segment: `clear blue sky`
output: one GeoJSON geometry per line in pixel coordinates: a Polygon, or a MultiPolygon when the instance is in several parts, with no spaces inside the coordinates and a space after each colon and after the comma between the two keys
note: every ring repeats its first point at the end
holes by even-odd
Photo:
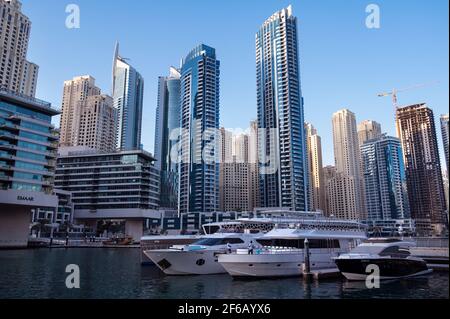
{"type": "Polygon", "coordinates": [[[145,79],[145,91],[143,129],[144,148],[153,152],[154,126],[158,76],[167,74],[171,65],[177,66],[190,49],[201,42],[216,48],[221,64],[221,125],[231,128],[246,128],[250,120],[256,118],[255,49],[254,36],[259,26],[274,12],[290,4],[299,20],[300,61],[302,88],[305,101],[305,118],[317,128],[323,140],[324,165],[333,164],[331,120],[332,113],[345,107],[356,113],[358,122],[369,118],[381,122],[383,131],[395,134],[393,109],[390,98],[378,98],[376,93],[439,80],[439,84],[399,94],[400,104],[426,102],[434,109],[437,125],[439,114],[448,112],[449,101],[448,0],[397,0],[393,1],[357,0],[221,0],[133,0],[124,1],[110,0],[23,0],[23,10],[33,22],[28,58],[40,66],[37,96],[59,106],[61,102],[63,81],[78,75],[90,74],[96,78],[98,86],[106,93],[110,93],[112,60],[115,40],[120,41],[122,55],[129,58],[145,79]],[[366,6],[371,3],[379,4],[381,11],[381,29],[366,29],[366,6]],[[71,3],[78,4],[81,11],[81,29],[67,29],[65,7],[71,3]]]}

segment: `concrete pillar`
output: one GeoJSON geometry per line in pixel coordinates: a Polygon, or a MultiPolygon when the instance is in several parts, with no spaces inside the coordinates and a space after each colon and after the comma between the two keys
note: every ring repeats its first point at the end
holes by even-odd
{"type": "Polygon", "coordinates": [[[125,234],[132,237],[134,241],[140,241],[140,240],[143,235],[143,220],[126,220],[125,225],[125,234]]]}
{"type": "Polygon", "coordinates": [[[16,207],[12,206],[0,205],[0,248],[23,248],[27,247],[28,243],[29,230],[31,215],[31,209],[28,207],[16,207]]]}

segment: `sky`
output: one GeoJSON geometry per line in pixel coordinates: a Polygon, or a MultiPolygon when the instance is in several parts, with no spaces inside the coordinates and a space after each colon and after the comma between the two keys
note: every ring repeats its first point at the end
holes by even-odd
{"type": "Polygon", "coordinates": [[[37,97],[48,101],[57,107],[61,105],[63,82],[76,76],[90,74],[104,93],[110,94],[113,51],[115,42],[119,41],[122,55],[141,73],[145,80],[142,144],[146,150],[153,152],[158,76],[168,75],[170,65],[179,66],[181,59],[200,42],[214,47],[221,63],[220,98],[221,126],[228,128],[247,128],[251,120],[256,118],[256,90],[255,35],[260,25],[275,12],[291,4],[298,19],[299,51],[302,92],[305,102],[305,120],[313,124],[322,138],[324,165],[334,165],[331,118],[334,112],[346,107],[355,113],[358,122],[368,119],[380,122],[384,132],[395,136],[394,111],[390,97],[379,98],[378,93],[426,83],[424,87],[399,93],[398,98],[401,105],[426,102],[434,111],[441,152],[443,158],[439,119],[440,114],[448,113],[449,101],[449,9],[447,0],[242,0],[57,0],[22,0],[22,10],[33,22],[27,59],[40,65],[37,97]],[[77,4],[80,10],[80,29],[66,28],[66,7],[70,4],[77,4]],[[366,28],[366,7],[374,2],[380,9],[380,28],[366,28]]]}

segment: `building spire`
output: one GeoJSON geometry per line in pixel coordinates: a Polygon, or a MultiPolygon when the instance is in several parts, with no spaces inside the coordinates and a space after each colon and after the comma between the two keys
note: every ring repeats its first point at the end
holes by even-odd
{"type": "Polygon", "coordinates": [[[112,89],[111,96],[115,95],[114,94],[115,82],[115,71],[117,63],[117,61],[119,57],[119,43],[120,42],[116,41],[114,52],[112,70],[112,89]]]}

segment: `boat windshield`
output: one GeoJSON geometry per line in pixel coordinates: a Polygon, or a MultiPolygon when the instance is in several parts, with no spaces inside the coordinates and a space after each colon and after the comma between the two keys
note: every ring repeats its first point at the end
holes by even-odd
{"type": "Polygon", "coordinates": [[[406,257],[410,255],[410,253],[407,248],[405,248],[397,246],[391,246],[387,247],[381,246],[376,246],[360,245],[351,251],[351,253],[372,254],[377,254],[381,256],[387,256],[406,257]]]}
{"type": "Polygon", "coordinates": [[[210,246],[221,245],[225,245],[228,243],[233,244],[237,244],[244,243],[243,239],[237,238],[203,238],[193,243],[192,245],[210,246]]]}
{"type": "Polygon", "coordinates": [[[378,246],[371,246],[361,245],[351,250],[351,253],[368,254],[378,254],[386,247],[378,246]]]}

